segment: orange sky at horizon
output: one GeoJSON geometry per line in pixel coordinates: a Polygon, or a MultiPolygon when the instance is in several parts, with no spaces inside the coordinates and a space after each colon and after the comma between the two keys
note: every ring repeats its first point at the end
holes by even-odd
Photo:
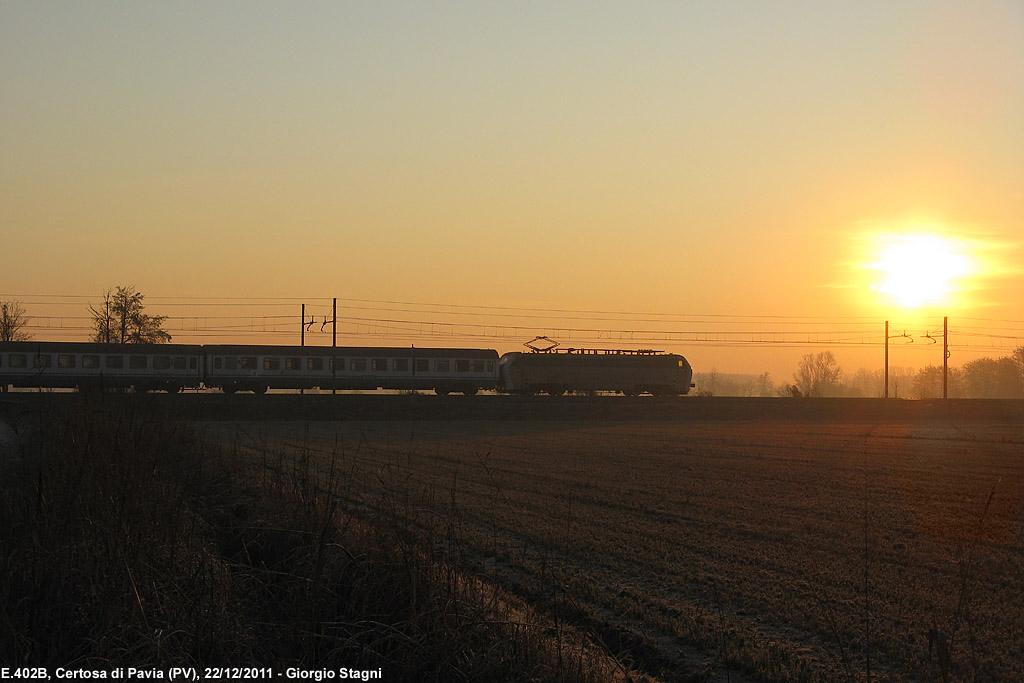
{"type": "MultiPolygon", "coordinates": [[[[535,333],[579,328],[642,329],[653,318],[674,331],[776,330],[783,320],[822,332],[873,331],[887,318],[926,330],[946,314],[990,343],[960,356],[997,355],[1024,336],[1024,275],[1017,269],[1024,224],[1024,6],[1008,0],[978,2],[752,3],[537,3],[209,4],[11,3],[0,6],[0,141],[0,205],[6,265],[0,278],[0,298],[21,295],[31,316],[78,316],[84,305],[55,295],[94,296],[117,284],[132,284],[172,315],[185,314],[186,297],[316,300],[345,299],[352,318],[484,321],[507,333],[493,344],[510,351],[535,333]],[[965,273],[932,286],[950,294],[919,309],[877,295],[931,278],[925,258],[963,265],[965,273]],[[953,246],[931,252],[907,235],[933,236],[953,246]],[[575,315],[564,311],[623,312],[622,316],[575,315]],[[389,312],[388,300],[421,304],[389,312]],[[884,245],[910,241],[887,258],[884,245]]],[[[829,347],[811,342],[763,348],[752,338],[736,347],[668,340],[701,371],[772,372],[778,382],[788,379],[800,355],[829,347]]],[[[836,355],[849,370],[880,364],[878,347],[837,346],[836,355]]],[[[895,363],[920,367],[937,361],[917,350],[899,350],[895,363]]]]}

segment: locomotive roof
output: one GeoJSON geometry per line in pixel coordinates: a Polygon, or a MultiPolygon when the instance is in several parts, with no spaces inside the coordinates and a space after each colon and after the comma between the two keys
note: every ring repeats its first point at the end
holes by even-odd
{"type": "Polygon", "coordinates": [[[661,353],[653,354],[630,354],[608,353],[593,354],[565,353],[533,353],[511,352],[502,357],[502,361],[533,367],[659,367],[677,366],[677,361],[686,361],[682,355],[661,353]]]}

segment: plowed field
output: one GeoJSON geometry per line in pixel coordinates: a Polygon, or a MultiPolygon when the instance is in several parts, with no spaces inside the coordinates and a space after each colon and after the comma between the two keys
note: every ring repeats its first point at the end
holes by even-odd
{"type": "Polygon", "coordinates": [[[333,459],[351,510],[370,515],[399,501],[419,523],[442,527],[447,553],[487,581],[503,585],[555,619],[587,631],[636,667],[663,681],[700,679],[761,680],[1016,680],[1024,667],[1024,428],[1015,420],[918,419],[901,423],[875,419],[783,419],[760,424],[741,419],[613,419],[499,419],[215,422],[205,426],[212,434],[257,461],[302,463],[326,473],[333,459]]]}

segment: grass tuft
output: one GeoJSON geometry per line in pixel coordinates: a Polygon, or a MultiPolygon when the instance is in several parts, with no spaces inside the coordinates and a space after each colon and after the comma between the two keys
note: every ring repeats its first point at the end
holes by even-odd
{"type": "Polygon", "coordinates": [[[542,617],[509,593],[460,570],[454,517],[430,522],[409,501],[408,488],[385,468],[379,473],[385,494],[377,513],[344,504],[349,481],[340,448],[327,466],[310,464],[308,454],[256,453],[210,444],[181,423],[155,416],[136,403],[107,403],[41,412],[35,430],[4,463],[0,517],[0,660],[16,665],[98,667],[244,664],[382,670],[388,681],[571,681],[640,680],[582,635],[542,617]]]}

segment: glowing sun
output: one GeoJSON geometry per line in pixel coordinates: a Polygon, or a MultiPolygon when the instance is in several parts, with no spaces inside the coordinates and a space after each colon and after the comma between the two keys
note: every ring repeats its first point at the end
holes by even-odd
{"type": "Polygon", "coordinates": [[[951,299],[958,290],[962,280],[974,272],[975,266],[965,246],[956,240],[931,234],[888,235],[881,239],[876,261],[866,266],[877,274],[871,290],[883,295],[894,303],[907,308],[918,308],[952,303],[951,299]]]}

